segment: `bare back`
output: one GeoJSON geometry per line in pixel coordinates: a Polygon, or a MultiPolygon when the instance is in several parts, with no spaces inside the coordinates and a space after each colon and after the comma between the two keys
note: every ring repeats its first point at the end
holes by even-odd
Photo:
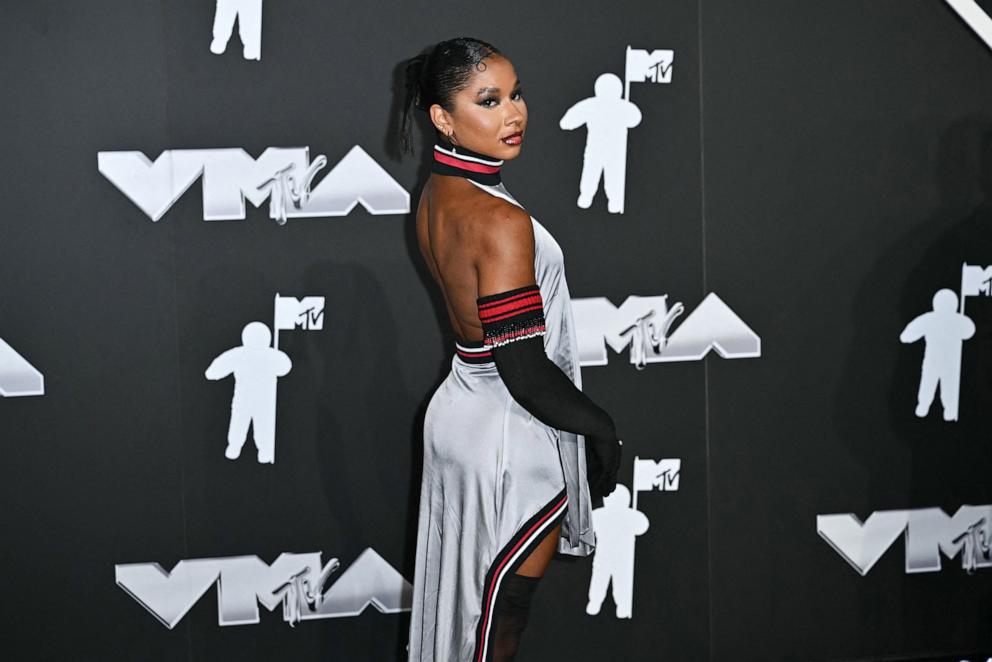
{"type": "Polygon", "coordinates": [[[463,178],[432,174],[421,193],[416,218],[417,237],[421,254],[443,294],[454,334],[461,340],[482,341],[482,327],[478,317],[476,298],[535,283],[533,224],[528,213],[516,205],[488,193],[463,178]]]}

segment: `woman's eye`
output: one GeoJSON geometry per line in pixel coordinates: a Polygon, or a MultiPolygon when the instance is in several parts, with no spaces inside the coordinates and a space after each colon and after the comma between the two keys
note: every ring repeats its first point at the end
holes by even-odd
{"type": "MultiPolygon", "coordinates": [[[[495,97],[489,97],[479,103],[485,107],[494,107],[489,103],[491,102],[495,104],[499,104],[499,99],[495,97]]],[[[522,99],[522,90],[518,90],[511,94],[511,99],[522,99]]]]}

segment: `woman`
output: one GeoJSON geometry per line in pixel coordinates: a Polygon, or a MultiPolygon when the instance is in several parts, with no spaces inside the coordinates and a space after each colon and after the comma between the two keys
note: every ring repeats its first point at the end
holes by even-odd
{"type": "Polygon", "coordinates": [[[422,256],[443,293],[457,342],[450,372],[429,401],[424,424],[424,457],[409,652],[410,660],[435,662],[513,660],[532,594],[555,551],[584,557],[594,550],[590,498],[601,498],[613,490],[620,459],[620,443],[611,417],[581,392],[575,332],[561,250],[551,235],[516,202],[501,183],[501,165],[519,155],[527,124],[527,109],[513,65],[494,46],[469,37],[442,42],[406,63],[407,96],[402,125],[404,148],[409,151],[409,112],[412,105],[427,112],[436,132],[431,175],[421,194],[417,214],[417,235],[422,256]]]}

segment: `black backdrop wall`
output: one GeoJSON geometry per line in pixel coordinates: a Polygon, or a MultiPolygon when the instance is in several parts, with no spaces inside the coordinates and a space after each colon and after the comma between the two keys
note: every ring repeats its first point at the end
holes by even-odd
{"type": "Polygon", "coordinates": [[[423,409],[450,365],[453,339],[441,303],[417,253],[411,215],[428,172],[422,131],[416,157],[401,158],[397,146],[401,61],[438,40],[467,33],[493,42],[514,61],[531,111],[526,147],[504,170],[504,183],[560,242],[577,307],[603,296],[620,309],[612,323],[594,315],[581,333],[597,342],[636,321],[621,306],[629,296],[663,297],[686,306],[671,328],[669,347],[637,369],[629,336],[582,372],[585,389],[615,415],[626,443],[624,480],[649,527],[641,532],[604,517],[619,542],[610,590],[596,616],[589,559],[551,564],[520,660],[900,660],[971,656],[992,650],[991,487],[992,303],[988,298],[992,243],[992,54],[980,36],[983,2],[904,0],[745,3],[726,0],[505,3],[150,0],[36,1],[3,4],[0,187],[7,212],[0,236],[0,482],[6,598],[1,608],[5,659],[290,659],[403,660],[408,622],[402,579],[412,580],[423,409]],[[584,152],[598,128],[561,129],[559,121],[606,73],[627,79],[642,121],[585,161],[625,152],[624,213],[611,213],[601,186],[588,210],[576,206],[584,152]],[[260,437],[274,438],[275,463],[259,463],[250,437],[237,461],[225,457],[234,380],[204,374],[252,321],[279,327],[275,296],[287,298],[277,346],[293,364],[284,376],[247,369],[236,377],[260,437]],[[294,159],[297,177],[319,154],[328,159],[313,181],[312,215],[279,223],[269,213],[284,191],[256,189],[294,159]],[[316,618],[295,591],[333,558],[341,563],[324,588],[333,618],[316,618]],[[224,53],[210,52],[216,20],[223,45],[225,10],[242,12],[224,53]],[[715,344],[704,358],[679,353],[677,340],[700,335],[715,344]],[[909,327],[942,288],[954,294],[954,304],[909,327]],[[940,384],[932,406],[916,413],[920,382],[940,384]],[[979,17],[973,30],[950,5],[979,17]],[[637,58],[662,63],[652,74],[637,58]]]}

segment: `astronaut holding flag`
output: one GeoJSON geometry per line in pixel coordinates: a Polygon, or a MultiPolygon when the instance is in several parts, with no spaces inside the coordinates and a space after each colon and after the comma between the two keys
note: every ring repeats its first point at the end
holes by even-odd
{"type": "Polygon", "coordinates": [[[579,186],[580,193],[576,205],[583,209],[590,209],[602,178],[608,213],[623,214],[625,203],[626,159],[628,131],[640,124],[642,117],[640,109],[629,100],[630,82],[671,83],[674,51],[633,49],[628,45],[626,50],[624,81],[612,73],[602,73],[594,83],[594,96],[580,100],[567,109],[559,121],[560,129],[573,130],[585,125],[587,129],[586,146],[583,153],[583,165],[579,186]]]}
{"type": "Polygon", "coordinates": [[[242,333],[242,345],[227,350],[215,358],[205,372],[207,380],[218,380],[233,374],[235,382],[225,457],[232,460],[239,458],[247,437],[250,425],[257,452],[258,463],[273,464],[275,460],[275,433],[277,380],[290,372],[293,364],[288,355],[278,349],[278,331],[295,329],[318,330],[323,328],[324,297],[306,297],[300,300],[290,297],[281,297],[277,294],[275,300],[275,346],[270,346],[272,335],[267,325],[254,320],[245,326],[242,333]]]}
{"type": "Polygon", "coordinates": [[[594,96],[580,100],[571,106],[559,120],[559,127],[564,130],[574,130],[585,125],[587,130],[586,144],[583,154],[583,165],[579,185],[580,194],[577,200],[577,207],[584,209],[590,208],[602,178],[608,213],[623,213],[628,130],[639,125],[642,116],[637,106],[621,97],[622,84],[618,76],[612,73],[603,73],[596,80],[594,86],[594,96]]]}
{"type": "Polygon", "coordinates": [[[608,589],[611,585],[616,617],[620,619],[632,618],[632,601],[636,537],[646,532],[649,527],[648,517],[630,506],[630,491],[622,484],[618,484],[614,491],[603,499],[604,507],[593,509],[593,526],[596,536],[597,547],[593,558],[586,613],[590,615],[599,615],[608,589]]]}
{"type": "Polygon", "coordinates": [[[636,537],[645,533],[649,527],[649,520],[645,514],[637,510],[637,492],[653,490],[656,486],[660,491],[678,491],[681,459],[664,459],[657,461],[635,457],[633,486],[634,498],[632,506],[630,490],[622,484],[618,484],[614,492],[604,498],[604,507],[593,509],[593,527],[596,535],[597,547],[593,560],[586,613],[594,616],[600,613],[608,589],[612,584],[612,594],[618,619],[628,619],[632,617],[632,604],[636,537]]]}
{"type": "MultiPolygon", "coordinates": [[[[939,386],[944,421],[958,421],[960,380],[963,342],[973,337],[976,329],[973,321],[958,310],[958,296],[950,289],[944,288],[937,291],[932,299],[932,310],[919,315],[907,324],[898,338],[903,344],[911,344],[923,339],[925,344],[915,413],[918,418],[927,417],[939,386]]],[[[978,292],[974,289],[980,285],[973,273],[966,270],[975,268],[964,265],[962,275],[961,312],[964,308],[964,298],[978,292]]],[[[983,275],[979,267],[978,279],[983,275]]]]}

